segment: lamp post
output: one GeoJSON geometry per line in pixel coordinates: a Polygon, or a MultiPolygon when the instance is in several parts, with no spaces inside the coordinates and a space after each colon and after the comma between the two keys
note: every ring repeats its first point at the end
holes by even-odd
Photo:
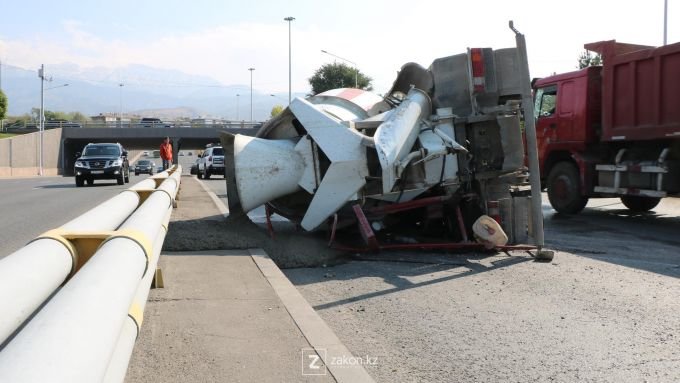
{"type": "Polygon", "coordinates": [[[341,57],[329,52],[325,50],[321,50],[321,52],[347,62],[353,65],[355,69],[355,88],[358,88],[358,68],[356,63],[347,59],[341,57]]]}
{"type": "Polygon", "coordinates": [[[253,71],[256,69],[252,67],[247,69],[250,71],[250,119],[251,125],[253,122],[253,71]]]}
{"type": "Polygon", "coordinates": [[[663,40],[663,45],[667,45],[667,29],[668,9],[668,0],[664,0],[664,21],[663,40]]]}
{"type": "Polygon", "coordinates": [[[287,17],[283,20],[288,21],[289,31],[289,93],[288,102],[290,105],[292,94],[292,63],[291,65],[292,60],[291,58],[292,56],[291,51],[292,53],[291,44],[292,46],[291,39],[291,22],[296,19],[293,17],[287,17]]]}
{"type": "Polygon", "coordinates": [[[122,88],[124,85],[123,83],[119,83],[119,127],[122,128],[123,109],[122,108],[122,88]]]}
{"type": "Polygon", "coordinates": [[[239,104],[240,94],[236,94],[236,121],[239,121],[239,104]]]}
{"type": "Polygon", "coordinates": [[[41,64],[41,67],[38,72],[39,76],[41,80],[41,99],[40,104],[39,127],[39,165],[39,175],[42,176],[43,174],[43,144],[44,122],[44,84],[45,80],[44,71],[44,64],[41,64]]]}

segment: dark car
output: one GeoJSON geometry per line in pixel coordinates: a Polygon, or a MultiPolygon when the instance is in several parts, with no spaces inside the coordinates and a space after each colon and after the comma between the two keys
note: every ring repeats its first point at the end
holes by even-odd
{"type": "Polygon", "coordinates": [[[198,163],[200,159],[201,158],[197,159],[196,159],[195,163],[190,167],[190,174],[193,175],[197,175],[198,173],[198,163]]]}
{"type": "Polygon", "coordinates": [[[136,164],[134,168],[134,171],[135,175],[139,175],[141,173],[148,173],[149,175],[153,175],[154,173],[155,163],[149,160],[139,160],[136,164]]]}
{"type": "Polygon", "coordinates": [[[168,128],[172,127],[172,125],[168,123],[164,123],[163,121],[158,118],[145,118],[147,117],[143,118],[139,121],[139,126],[143,128],[168,128]]]}
{"type": "Polygon", "coordinates": [[[130,171],[127,156],[127,151],[118,143],[92,143],[85,146],[83,150],[82,154],[78,153],[78,157],[75,163],[75,176],[76,186],[83,186],[85,181],[91,186],[97,179],[115,179],[120,186],[129,181],[130,171]]]}

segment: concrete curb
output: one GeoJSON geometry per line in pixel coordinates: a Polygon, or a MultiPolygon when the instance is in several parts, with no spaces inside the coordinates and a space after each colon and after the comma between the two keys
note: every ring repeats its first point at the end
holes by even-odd
{"type": "MultiPolygon", "coordinates": [[[[251,257],[263,275],[272,287],[301,332],[323,361],[328,370],[338,383],[371,383],[375,382],[361,364],[339,364],[334,361],[356,360],[351,353],[330,328],[316,312],[285,275],[268,256],[263,249],[248,249],[251,257]]],[[[226,217],[229,211],[226,205],[197,177],[198,182],[211,198],[222,214],[226,217]]]]}
{"type": "Polygon", "coordinates": [[[279,297],[294,321],[307,340],[324,362],[328,370],[338,383],[363,382],[375,382],[366,371],[360,363],[346,364],[338,363],[338,361],[349,360],[357,360],[299,292],[283,273],[262,249],[248,249],[253,260],[279,297]]]}

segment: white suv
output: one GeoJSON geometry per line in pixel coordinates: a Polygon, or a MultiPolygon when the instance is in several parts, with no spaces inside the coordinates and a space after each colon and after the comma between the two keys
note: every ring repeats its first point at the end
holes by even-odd
{"type": "Polygon", "coordinates": [[[198,178],[209,179],[212,174],[219,174],[224,175],[224,149],[220,146],[211,146],[206,149],[198,160],[198,178]]]}

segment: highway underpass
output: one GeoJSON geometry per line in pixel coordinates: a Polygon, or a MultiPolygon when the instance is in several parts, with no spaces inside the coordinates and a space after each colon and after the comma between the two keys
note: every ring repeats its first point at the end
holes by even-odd
{"type": "Polygon", "coordinates": [[[158,148],[164,137],[170,137],[173,144],[174,153],[173,158],[178,159],[178,151],[204,149],[207,144],[219,142],[219,132],[226,132],[251,136],[255,135],[259,128],[135,128],[131,129],[111,128],[86,129],[80,128],[63,128],[62,132],[60,153],[61,157],[59,163],[63,175],[72,175],[77,152],[82,151],[83,147],[89,143],[108,142],[119,142],[127,149],[149,149],[158,148]]]}

